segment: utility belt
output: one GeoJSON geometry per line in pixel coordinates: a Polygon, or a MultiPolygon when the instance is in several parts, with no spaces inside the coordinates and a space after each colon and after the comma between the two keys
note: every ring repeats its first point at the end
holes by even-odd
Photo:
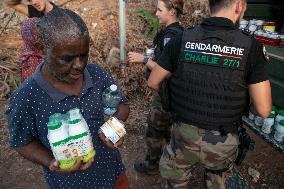
{"type": "Polygon", "coordinates": [[[191,125],[195,125],[193,126],[197,127],[201,129],[212,131],[218,131],[220,132],[222,136],[225,136],[229,133],[238,134],[238,128],[241,126],[242,122],[241,120],[237,122],[232,123],[231,125],[225,126],[215,125],[203,124],[195,121],[184,119],[181,117],[180,117],[174,113],[172,113],[172,115],[174,122],[180,122],[185,123],[191,125]]]}

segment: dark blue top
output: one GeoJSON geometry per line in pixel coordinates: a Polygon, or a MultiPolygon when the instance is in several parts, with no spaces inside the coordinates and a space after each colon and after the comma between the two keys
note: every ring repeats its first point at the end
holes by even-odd
{"type": "MultiPolygon", "coordinates": [[[[115,83],[112,78],[103,68],[96,64],[88,64],[84,74],[84,81],[80,96],[69,96],[57,90],[44,79],[40,71],[42,63],[30,78],[23,83],[19,89],[15,92],[11,98],[9,107],[7,111],[8,119],[8,125],[10,133],[10,145],[15,148],[28,144],[35,139],[39,140],[47,149],[51,150],[47,136],[48,131],[47,126],[49,116],[55,113],[60,113],[64,114],[70,110],[76,107],[80,109],[83,116],[86,120],[89,126],[92,135],[94,147],[96,151],[95,161],[91,168],[83,172],[78,172],[70,174],[54,174],[44,167],[44,174],[47,181],[51,188],[55,188],[66,189],[70,188],[74,189],[85,188],[114,188],[115,177],[121,175],[125,170],[119,151],[108,149],[98,137],[98,128],[104,123],[103,118],[103,110],[101,97],[104,89],[115,83]]],[[[127,102],[125,95],[122,102],[127,102]]]]}

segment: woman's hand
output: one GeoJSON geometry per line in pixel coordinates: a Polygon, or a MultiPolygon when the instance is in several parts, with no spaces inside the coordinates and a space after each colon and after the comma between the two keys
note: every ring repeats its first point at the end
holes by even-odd
{"type": "Polygon", "coordinates": [[[129,52],[128,55],[128,61],[131,63],[143,63],[144,55],[143,55],[139,53],[133,52],[129,52]]]}
{"type": "Polygon", "coordinates": [[[59,161],[58,161],[54,159],[50,162],[49,169],[50,171],[62,174],[69,174],[78,171],[83,171],[89,168],[90,168],[94,161],[94,158],[90,159],[88,162],[84,163],[83,164],[82,157],[77,160],[76,164],[75,164],[71,167],[67,169],[61,169],[59,166],[59,161]]]}
{"type": "Polygon", "coordinates": [[[113,149],[115,149],[119,147],[123,144],[124,140],[124,138],[122,138],[114,144],[101,132],[100,131],[99,136],[100,138],[108,148],[113,149]]]}

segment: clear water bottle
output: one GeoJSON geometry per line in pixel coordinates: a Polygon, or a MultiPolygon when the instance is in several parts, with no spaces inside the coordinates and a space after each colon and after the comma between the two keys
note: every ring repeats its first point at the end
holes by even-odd
{"type": "Polygon", "coordinates": [[[249,120],[253,122],[255,118],[255,115],[250,111],[249,110],[249,115],[248,116],[249,120]]]}
{"type": "Polygon", "coordinates": [[[272,127],[274,123],[275,114],[274,114],[271,112],[269,116],[269,117],[264,119],[264,122],[262,126],[262,131],[267,134],[270,134],[272,130],[272,127]]]}
{"type": "Polygon", "coordinates": [[[264,122],[264,118],[260,116],[257,116],[256,114],[254,122],[256,126],[262,126],[264,122]]]}
{"type": "Polygon", "coordinates": [[[111,85],[111,86],[107,88],[103,91],[102,98],[103,105],[104,115],[105,120],[109,120],[107,119],[114,114],[117,110],[117,108],[121,99],[121,94],[118,90],[117,86],[115,85],[111,85]]]}
{"type": "Polygon", "coordinates": [[[279,142],[283,142],[284,134],[284,120],[282,120],[277,124],[275,130],[276,128],[274,135],[274,139],[279,142]]]}
{"type": "Polygon", "coordinates": [[[274,124],[275,124],[275,127],[277,127],[277,126],[281,120],[284,120],[284,110],[279,110],[278,115],[276,116],[274,124]]]}

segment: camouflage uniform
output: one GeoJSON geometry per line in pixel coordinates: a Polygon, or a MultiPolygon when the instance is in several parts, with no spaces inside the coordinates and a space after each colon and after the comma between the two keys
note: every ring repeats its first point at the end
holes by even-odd
{"type": "Polygon", "coordinates": [[[151,106],[150,107],[150,111],[147,120],[148,126],[146,130],[146,139],[147,151],[146,158],[144,162],[146,164],[147,170],[145,170],[147,174],[154,174],[158,173],[158,170],[159,162],[162,152],[162,147],[167,143],[169,143],[170,139],[170,130],[172,122],[171,119],[171,115],[170,113],[163,110],[161,102],[161,99],[158,93],[154,93],[152,100],[151,106]]]}
{"type": "Polygon", "coordinates": [[[226,136],[222,136],[219,131],[212,131],[201,129],[191,125],[183,123],[174,123],[172,129],[172,135],[170,143],[164,149],[160,162],[160,172],[163,178],[167,179],[167,188],[172,188],[179,189],[190,188],[189,178],[191,175],[191,168],[198,163],[205,167],[205,184],[208,189],[224,189],[225,177],[229,173],[233,163],[237,156],[239,140],[237,134],[228,133],[226,136]]]}

